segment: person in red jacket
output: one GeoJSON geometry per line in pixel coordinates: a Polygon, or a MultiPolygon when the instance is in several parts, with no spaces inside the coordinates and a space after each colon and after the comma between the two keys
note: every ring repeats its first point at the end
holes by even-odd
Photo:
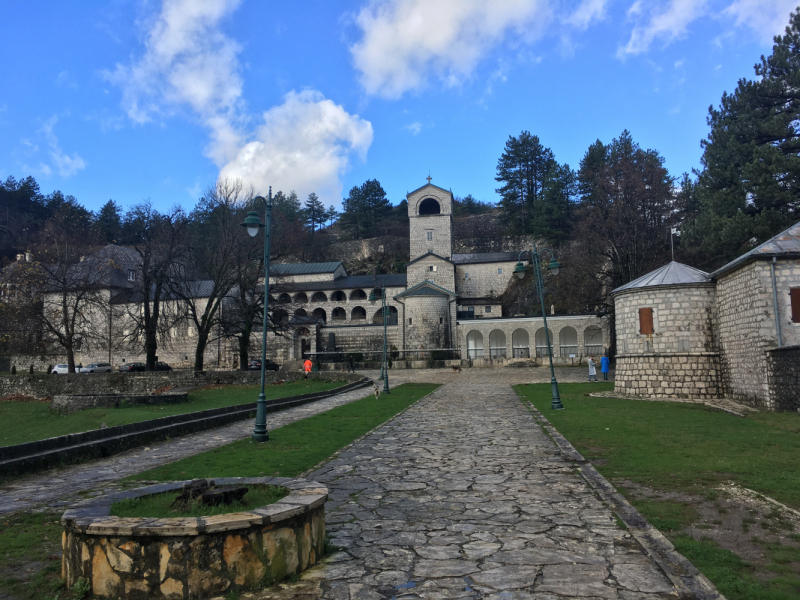
{"type": "Polygon", "coordinates": [[[307,380],[308,375],[312,370],[313,364],[311,360],[307,358],[304,363],[303,368],[305,373],[305,377],[307,380]]]}

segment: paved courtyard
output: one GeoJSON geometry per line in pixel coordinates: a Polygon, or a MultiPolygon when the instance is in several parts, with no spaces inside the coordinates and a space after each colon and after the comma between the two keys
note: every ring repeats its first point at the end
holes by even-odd
{"type": "Polygon", "coordinates": [[[618,527],[612,513],[571,466],[507,384],[463,381],[448,383],[379,430],[353,446],[309,477],[329,485],[330,499],[325,509],[332,542],[342,549],[325,563],[306,572],[299,582],[253,596],[260,598],[327,598],[339,600],[398,598],[483,598],[512,599],[598,598],[633,599],[678,597],[674,587],[628,532],[618,527]]]}

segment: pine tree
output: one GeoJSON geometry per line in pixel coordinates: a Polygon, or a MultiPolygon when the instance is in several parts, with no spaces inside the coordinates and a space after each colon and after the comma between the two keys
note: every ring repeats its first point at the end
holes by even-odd
{"type": "Polygon", "coordinates": [[[305,208],[304,213],[306,225],[311,228],[312,234],[325,222],[326,212],[324,205],[319,199],[316,194],[312,192],[308,197],[308,199],[305,204],[305,208]]]}
{"type": "Polygon", "coordinates": [[[364,239],[375,236],[377,232],[377,226],[391,213],[392,208],[380,183],[376,180],[369,180],[360,186],[353,187],[350,191],[348,197],[343,200],[343,212],[340,218],[343,227],[356,239],[364,239]]]}
{"type": "Polygon", "coordinates": [[[334,205],[330,205],[328,209],[325,213],[325,222],[332,224],[336,220],[339,215],[339,213],[334,205]]]}
{"type": "Polygon", "coordinates": [[[108,243],[119,243],[120,236],[122,232],[122,213],[121,208],[114,200],[110,200],[102,206],[95,218],[93,225],[101,241],[108,243]]]}
{"type": "Polygon", "coordinates": [[[772,54],[755,65],[756,80],[741,79],[733,94],[724,93],[719,108],[709,108],[708,124],[711,128],[708,138],[702,142],[704,150],[697,191],[701,207],[697,220],[687,230],[695,239],[702,240],[702,248],[716,264],[730,259],[773,236],[800,219],[800,130],[796,125],[800,117],[800,23],[800,12],[794,12],[784,36],[776,36],[772,54]]]}

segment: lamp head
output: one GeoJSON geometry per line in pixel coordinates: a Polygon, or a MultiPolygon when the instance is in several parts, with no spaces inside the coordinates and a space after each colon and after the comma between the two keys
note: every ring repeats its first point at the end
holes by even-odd
{"type": "Polygon", "coordinates": [[[516,264],[516,265],[513,271],[514,274],[521,280],[524,278],[527,270],[526,268],[521,261],[516,264]]]}
{"type": "Polygon", "coordinates": [[[369,296],[368,299],[371,304],[373,304],[377,301],[377,297],[373,291],[369,296]]]}
{"type": "Polygon", "coordinates": [[[558,274],[561,265],[554,259],[556,258],[552,258],[547,267],[549,272],[554,276],[558,274]]]}
{"type": "Polygon", "coordinates": [[[255,237],[258,233],[259,229],[264,226],[261,222],[259,217],[256,211],[249,211],[247,216],[241,226],[246,227],[248,233],[251,237],[255,237]]]}

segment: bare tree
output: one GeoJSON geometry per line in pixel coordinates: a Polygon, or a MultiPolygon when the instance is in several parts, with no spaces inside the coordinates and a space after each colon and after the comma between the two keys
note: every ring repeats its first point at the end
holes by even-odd
{"type": "Polygon", "coordinates": [[[159,343],[167,340],[169,331],[181,317],[175,309],[175,303],[166,302],[170,288],[170,279],[176,276],[175,265],[182,261],[185,250],[184,244],[189,221],[181,208],[174,208],[169,213],[161,214],[148,201],[133,207],[126,216],[126,225],[135,237],[133,247],[138,254],[140,263],[132,289],[127,299],[128,317],[134,326],[127,339],[131,346],[138,349],[143,346],[148,371],[154,370],[159,343]]]}

